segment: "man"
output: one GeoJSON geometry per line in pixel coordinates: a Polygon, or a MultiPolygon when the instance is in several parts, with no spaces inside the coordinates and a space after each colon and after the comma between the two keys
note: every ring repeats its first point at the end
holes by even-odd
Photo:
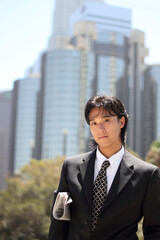
{"type": "Polygon", "coordinates": [[[125,150],[125,138],[128,120],[127,114],[123,105],[118,99],[108,96],[95,96],[88,101],[85,108],[85,117],[88,124],[96,146],[94,150],[91,152],[68,158],[64,163],[62,169],[58,192],[69,192],[73,201],[71,207],[71,221],[66,221],[56,220],[52,217],[49,235],[49,240],[135,240],[139,238],[136,236],[138,222],[143,218],[143,231],[145,240],[160,240],[160,173],[158,168],[133,156],[125,150]]]}

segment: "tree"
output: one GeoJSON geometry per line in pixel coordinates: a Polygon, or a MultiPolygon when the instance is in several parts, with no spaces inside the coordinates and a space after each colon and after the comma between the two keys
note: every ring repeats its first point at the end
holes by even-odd
{"type": "Polygon", "coordinates": [[[159,167],[160,167],[160,141],[156,141],[152,142],[152,143],[150,147],[150,150],[148,152],[146,156],[146,161],[151,163],[159,167]]]}
{"type": "Polygon", "coordinates": [[[60,172],[64,157],[53,160],[43,160],[39,161],[35,160],[36,159],[31,160],[30,164],[25,166],[21,169],[20,175],[12,178],[8,178],[7,182],[8,186],[6,191],[0,191],[0,240],[46,240],[48,233],[50,221],[51,208],[53,200],[53,192],[57,187],[59,180],[60,172]]]}

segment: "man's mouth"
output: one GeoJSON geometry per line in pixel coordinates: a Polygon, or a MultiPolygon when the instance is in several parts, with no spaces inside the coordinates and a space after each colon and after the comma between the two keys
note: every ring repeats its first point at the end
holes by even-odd
{"type": "Polygon", "coordinates": [[[99,139],[103,139],[109,137],[107,136],[100,136],[99,139]]]}

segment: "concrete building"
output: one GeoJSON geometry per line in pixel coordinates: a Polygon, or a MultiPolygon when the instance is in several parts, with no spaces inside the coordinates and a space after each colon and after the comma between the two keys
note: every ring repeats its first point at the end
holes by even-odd
{"type": "Polygon", "coordinates": [[[9,177],[9,146],[10,128],[10,124],[11,110],[12,92],[13,91],[3,91],[5,92],[0,92],[0,190],[5,189],[6,187],[6,179],[8,175],[9,177]]]}

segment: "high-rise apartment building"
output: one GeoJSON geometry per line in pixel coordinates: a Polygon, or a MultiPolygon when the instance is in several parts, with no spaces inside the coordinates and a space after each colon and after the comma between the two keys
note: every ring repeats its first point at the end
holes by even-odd
{"type": "Polygon", "coordinates": [[[13,173],[18,173],[21,167],[28,163],[32,158],[35,146],[36,121],[37,101],[37,94],[40,87],[40,83],[39,78],[26,78],[21,80],[17,80],[14,84],[13,94],[12,109],[11,133],[10,156],[10,171],[13,173]]]}
{"type": "Polygon", "coordinates": [[[0,92],[0,190],[5,189],[6,187],[6,179],[9,174],[9,146],[10,122],[11,110],[12,92],[10,91],[0,92]]]}

